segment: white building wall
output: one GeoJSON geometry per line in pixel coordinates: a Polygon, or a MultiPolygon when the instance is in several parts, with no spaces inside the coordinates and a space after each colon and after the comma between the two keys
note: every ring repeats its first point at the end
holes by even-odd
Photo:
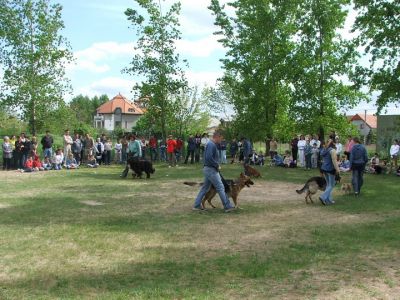
{"type": "MultiPolygon", "coordinates": [[[[140,119],[141,115],[122,115],[122,121],[121,125],[122,129],[126,130],[127,131],[131,131],[138,121],[140,119]]],[[[108,131],[113,131],[115,128],[115,118],[114,114],[105,114],[103,115],[104,121],[104,128],[108,131]]],[[[95,123],[100,129],[100,122],[95,123]]]]}

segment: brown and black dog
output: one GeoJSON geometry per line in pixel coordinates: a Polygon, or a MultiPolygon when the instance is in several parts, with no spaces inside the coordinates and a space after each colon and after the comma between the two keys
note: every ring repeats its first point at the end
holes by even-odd
{"type": "Polygon", "coordinates": [[[246,164],[244,164],[245,175],[246,174],[248,176],[256,178],[260,178],[261,177],[261,173],[256,169],[246,164]]]}
{"type": "MultiPolygon", "coordinates": [[[[228,196],[232,198],[236,208],[237,206],[238,208],[238,197],[241,191],[244,187],[249,187],[254,184],[250,177],[241,173],[238,179],[234,180],[225,180],[225,181],[228,186],[228,191],[226,188],[226,192],[228,196]]],[[[211,186],[210,190],[207,192],[202,201],[202,208],[205,208],[205,202],[207,201],[210,205],[212,208],[216,208],[211,202],[217,193],[217,192],[214,186],[211,186]]],[[[198,183],[192,182],[184,182],[185,185],[194,186],[198,184],[200,183],[198,183]]],[[[203,183],[199,184],[203,186],[203,183]]]]}

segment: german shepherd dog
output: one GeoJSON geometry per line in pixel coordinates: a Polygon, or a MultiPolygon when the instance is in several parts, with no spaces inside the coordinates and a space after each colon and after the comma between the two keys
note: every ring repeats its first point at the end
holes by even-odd
{"type": "Polygon", "coordinates": [[[316,176],[318,177],[313,177],[311,178],[307,181],[302,189],[295,191],[299,194],[306,193],[305,200],[306,204],[308,204],[308,199],[313,203],[314,203],[311,196],[315,194],[318,190],[323,191],[325,191],[327,183],[324,177],[320,177],[316,176]]]}
{"type": "MultiPolygon", "coordinates": [[[[236,208],[239,207],[238,201],[238,197],[241,191],[245,187],[249,187],[254,184],[250,177],[241,173],[238,179],[234,180],[224,180],[225,190],[228,196],[232,198],[236,208]]],[[[211,186],[210,190],[207,192],[202,201],[202,208],[205,208],[205,202],[208,202],[212,208],[216,208],[211,202],[217,193],[217,192],[214,186],[211,186]]],[[[185,185],[194,186],[198,184],[201,186],[203,183],[188,182],[184,182],[185,185]]]]}
{"type": "MultiPolygon", "coordinates": [[[[312,195],[316,194],[318,190],[323,191],[325,191],[327,184],[326,180],[325,178],[321,176],[316,176],[318,177],[313,177],[311,178],[307,181],[302,189],[295,191],[299,194],[306,193],[305,201],[307,205],[308,203],[308,198],[312,204],[313,203],[314,203],[312,199],[312,195]]],[[[338,174],[335,178],[336,183],[340,182],[341,178],[338,174]]]]}
{"type": "Polygon", "coordinates": [[[245,172],[244,174],[250,177],[258,178],[262,177],[261,176],[260,172],[256,169],[252,167],[247,164],[244,164],[244,168],[245,172]]]}

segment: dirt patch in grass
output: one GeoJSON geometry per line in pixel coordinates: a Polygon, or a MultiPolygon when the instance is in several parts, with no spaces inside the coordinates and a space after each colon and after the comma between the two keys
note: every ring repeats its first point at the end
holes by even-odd
{"type": "Polygon", "coordinates": [[[11,205],[4,203],[0,203],[0,209],[5,209],[11,207],[11,205]]]}
{"type": "Polygon", "coordinates": [[[101,206],[105,205],[104,203],[96,201],[90,200],[86,200],[84,201],[80,201],[80,203],[90,206],[101,206]]]}

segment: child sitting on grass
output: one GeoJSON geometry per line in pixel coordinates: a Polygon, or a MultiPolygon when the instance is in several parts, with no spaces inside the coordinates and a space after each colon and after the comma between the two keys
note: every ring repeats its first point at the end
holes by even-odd
{"type": "Polygon", "coordinates": [[[27,159],[24,166],[24,169],[21,170],[21,172],[25,172],[27,173],[34,172],[35,170],[33,164],[33,158],[30,154],[27,159]]]}
{"type": "Polygon", "coordinates": [[[293,158],[289,150],[286,150],[284,159],[283,163],[284,161],[284,167],[290,168],[294,168],[298,165],[297,164],[295,160],[293,160],[293,158]]]}
{"type": "Polygon", "coordinates": [[[72,153],[70,153],[67,158],[66,161],[66,168],[69,169],[78,169],[79,167],[77,162],[72,153]]]}
{"type": "Polygon", "coordinates": [[[33,157],[33,167],[35,170],[36,171],[44,171],[44,168],[40,160],[40,157],[39,156],[35,154],[33,157]]]}
{"type": "Polygon", "coordinates": [[[275,166],[281,167],[285,167],[284,160],[282,156],[281,156],[277,153],[276,153],[273,159],[273,162],[275,166]]]}
{"type": "Polygon", "coordinates": [[[343,172],[349,172],[350,170],[350,161],[346,158],[348,157],[344,155],[341,160],[339,166],[340,171],[343,172]]]}
{"type": "Polygon", "coordinates": [[[49,157],[47,156],[46,156],[43,161],[42,164],[43,167],[45,171],[52,170],[52,164],[49,157]]]}
{"type": "Polygon", "coordinates": [[[92,168],[96,168],[100,165],[97,162],[96,158],[92,155],[91,154],[88,158],[87,165],[87,167],[92,168]]]}
{"type": "Polygon", "coordinates": [[[63,163],[64,157],[63,153],[61,149],[57,149],[53,157],[52,161],[54,170],[60,170],[62,169],[62,165],[63,163]]]}

